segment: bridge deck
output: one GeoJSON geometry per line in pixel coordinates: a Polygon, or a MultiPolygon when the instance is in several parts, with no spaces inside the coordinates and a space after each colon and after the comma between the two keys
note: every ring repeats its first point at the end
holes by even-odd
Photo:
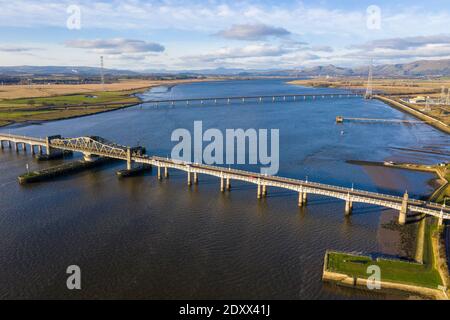
{"type": "Polygon", "coordinates": [[[274,95],[243,96],[217,97],[198,97],[178,99],[172,99],[150,100],[144,100],[140,103],[168,103],[204,101],[205,102],[216,101],[218,102],[223,101],[250,100],[255,100],[259,101],[260,99],[263,101],[269,99],[271,101],[274,99],[285,101],[285,99],[291,98],[291,102],[295,98],[322,98],[340,98],[361,97],[364,95],[357,93],[339,93],[331,94],[325,93],[323,94],[296,94],[274,95]]]}
{"type": "MultiPolygon", "coordinates": [[[[332,197],[347,201],[365,203],[382,206],[398,210],[402,208],[403,197],[401,197],[349,188],[275,176],[268,176],[258,173],[202,164],[187,163],[172,159],[150,156],[141,153],[139,148],[131,148],[115,144],[98,137],[82,137],[78,138],[54,138],[49,143],[49,148],[79,152],[86,154],[107,157],[120,160],[176,169],[187,172],[189,175],[193,173],[209,175],[224,179],[238,180],[259,185],[286,189],[301,193],[308,193],[332,197]]],[[[450,208],[446,208],[436,203],[413,199],[409,199],[407,203],[410,211],[421,213],[450,220],[450,208]]],[[[0,140],[37,145],[46,145],[45,139],[13,135],[0,134],[0,140]]]]}

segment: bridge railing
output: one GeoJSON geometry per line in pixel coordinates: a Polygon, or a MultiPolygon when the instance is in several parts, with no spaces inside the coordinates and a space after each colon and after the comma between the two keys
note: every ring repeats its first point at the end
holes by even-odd
{"type": "MultiPolygon", "coordinates": [[[[224,167],[214,166],[203,164],[198,164],[189,162],[175,161],[172,159],[168,159],[160,157],[154,157],[154,159],[161,161],[175,162],[181,165],[200,166],[202,168],[209,169],[215,171],[222,171],[225,173],[234,173],[243,175],[248,176],[254,176],[255,178],[266,179],[275,179],[280,181],[289,182],[293,184],[300,185],[308,185],[308,186],[342,191],[343,193],[347,193],[365,195],[370,197],[374,197],[388,199],[398,202],[403,202],[403,197],[392,195],[384,194],[345,187],[324,184],[316,182],[308,181],[285,177],[277,177],[267,176],[260,173],[250,171],[246,171],[237,169],[232,169],[224,167]]],[[[411,204],[416,204],[425,205],[430,202],[414,199],[410,199],[407,201],[411,204]]]]}
{"type": "Polygon", "coordinates": [[[45,142],[45,139],[41,138],[38,138],[26,136],[21,135],[7,134],[0,133],[0,138],[20,139],[24,140],[33,141],[45,142]]]}

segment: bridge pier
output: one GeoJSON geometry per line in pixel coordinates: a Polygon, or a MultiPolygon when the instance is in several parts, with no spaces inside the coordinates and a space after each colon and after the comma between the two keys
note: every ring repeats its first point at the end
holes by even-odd
{"type": "Polygon", "coordinates": [[[34,145],[30,145],[31,147],[31,151],[32,155],[35,155],[35,146],[34,145]]]}
{"type": "Polygon", "coordinates": [[[14,146],[15,152],[19,152],[19,149],[17,141],[15,144],[14,142],[14,146]]]}
{"type": "Polygon", "coordinates": [[[350,216],[352,213],[353,206],[352,201],[346,200],[345,205],[345,216],[350,216]]]}
{"type": "Polygon", "coordinates": [[[298,206],[301,207],[303,206],[303,192],[300,191],[298,194],[298,206]]]}
{"type": "Polygon", "coordinates": [[[132,153],[131,148],[128,147],[127,150],[127,170],[131,170],[132,168],[132,153]]]}
{"type": "Polygon", "coordinates": [[[307,203],[307,192],[303,192],[302,199],[303,205],[306,205],[307,203]]]}
{"type": "Polygon", "coordinates": [[[262,195],[261,185],[258,181],[257,194],[257,198],[260,199],[262,195]]]}
{"type": "Polygon", "coordinates": [[[224,182],[224,178],[225,177],[221,176],[220,181],[220,188],[221,192],[224,192],[225,190],[224,182]]]}
{"type": "Polygon", "coordinates": [[[2,151],[4,149],[3,140],[0,140],[0,144],[2,151]]]}
{"type": "Polygon", "coordinates": [[[27,147],[26,143],[22,143],[22,148],[25,154],[27,151],[27,147]]]}
{"type": "Polygon", "coordinates": [[[264,185],[262,187],[262,197],[266,197],[267,195],[267,187],[268,186],[264,185]]]}
{"type": "Polygon", "coordinates": [[[40,156],[42,153],[42,146],[40,145],[38,145],[38,152],[40,156]]]}
{"type": "Polygon", "coordinates": [[[198,185],[198,173],[196,172],[194,172],[194,184],[198,185]]]}
{"type": "Polygon", "coordinates": [[[399,214],[399,224],[401,225],[405,225],[407,221],[408,209],[408,200],[409,196],[407,192],[405,192],[403,199],[401,208],[399,214]]]}
{"type": "MultiPolygon", "coordinates": [[[[96,156],[89,153],[83,153],[83,155],[84,161],[89,162],[94,162],[96,160],[96,156]]],[[[128,170],[132,169],[130,167],[129,169],[127,165],[127,170],[128,170]]]]}
{"type": "Polygon", "coordinates": [[[166,165],[164,168],[164,176],[166,179],[169,178],[169,173],[168,168],[166,165]]]}
{"type": "Polygon", "coordinates": [[[438,222],[438,226],[442,226],[444,224],[444,220],[443,218],[444,214],[442,209],[441,209],[439,218],[438,222]]]}
{"type": "Polygon", "coordinates": [[[190,186],[192,185],[191,177],[191,173],[189,170],[187,173],[187,185],[190,186]]]}
{"type": "Polygon", "coordinates": [[[57,135],[53,136],[50,136],[46,137],[45,141],[46,143],[46,155],[49,156],[50,156],[53,150],[50,146],[52,138],[53,139],[61,139],[61,135],[57,135]]]}
{"type": "Polygon", "coordinates": [[[231,190],[231,185],[230,178],[227,178],[226,181],[226,190],[229,191],[231,190]]]}
{"type": "Polygon", "coordinates": [[[345,216],[350,216],[352,214],[353,204],[350,197],[350,195],[348,192],[347,198],[345,202],[345,216]]]}
{"type": "Polygon", "coordinates": [[[157,170],[157,179],[160,180],[162,179],[161,171],[161,167],[158,163],[157,165],[158,169],[157,170]]]}

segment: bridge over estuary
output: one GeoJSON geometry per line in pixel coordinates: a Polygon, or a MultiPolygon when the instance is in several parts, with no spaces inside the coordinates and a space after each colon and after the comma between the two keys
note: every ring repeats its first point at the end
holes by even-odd
{"type": "Polygon", "coordinates": [[[275,176],[269,176],[253,172],[239,170],[217,166],[183,162],[178,160],[147,155],[143,147],[131,147],[120,145],[99,137],[88,137],[66,138],[59,136],[52,136],[44,138],[37,138],[6,134],[0,134],[1,148],[14,146],[15,150],[19,152],[19,145],[26,151],[26,145],[30,145],[33,154],[38,146],[38,152],[45,152],[50,155],[54,150],[70,151],[82,153],[86,161],[93,161],[97,156],[126,161],[128,171],[132,169],[134,163],[150,165],[157,168],[157,178],[161,179],[169,177],[169,169],[187,172],[187,185],[198,184],[199,175],[207,175],[217,177],[220,182],[220,188],[221,192],[230,191],[232,181],[241,181],[257,185],[257,199],[266,197],[269,187],[291,190],[298,193],[298,207],[307,205],[308,194],[325,196],[343,200],[345,204],[345,215],[351,215],[354,203],[364,203],[399,210],[399,223],[404,224],[408,221],[408,217],[414,214],[433,216],[439,219],[439,224],[443,224],[443,220],[450,220],[450,208],[431,202],[409,198],[407,193],[402,197],[331,185],[324,184],[308,181],[275,176]]]}

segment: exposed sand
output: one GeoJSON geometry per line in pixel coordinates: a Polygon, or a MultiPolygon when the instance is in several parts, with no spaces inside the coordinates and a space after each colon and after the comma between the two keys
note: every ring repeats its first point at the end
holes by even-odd
{"type": "Polygon", "coordinates": [[[104,87],[100,84],[90,84],[68,85],[62,84],[40,85],[22,85],[0,86],[0,99],[34,98],[81,93],[97,92],[102,90],[109,91],[128,91],[142,89],[162,85],[171,85],[191,82],[212,81],[218,79],[186,79],[184,80],[136,80],[122,81],[104,85],[104,87]]]}

